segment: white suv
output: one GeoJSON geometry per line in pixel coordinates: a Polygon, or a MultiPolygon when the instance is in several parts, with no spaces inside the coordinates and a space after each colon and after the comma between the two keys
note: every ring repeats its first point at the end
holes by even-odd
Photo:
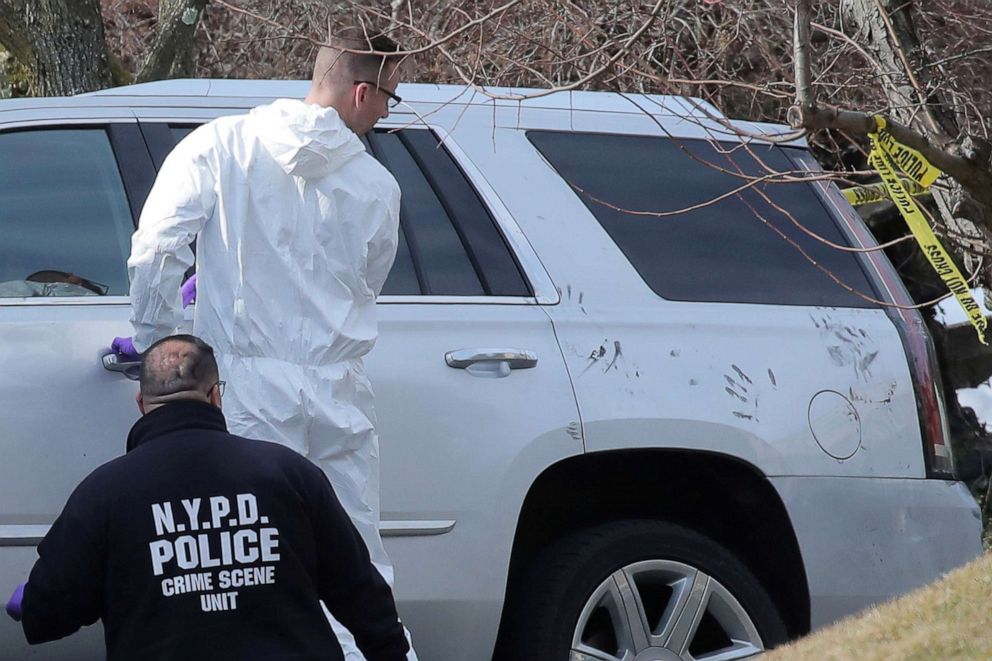
{"type": "MultiPolygon", "coordinates": [[[[909,303],[903,287],[881,252],[851,250],[875,245],[865,227],[831,184],[766,182],[767,172],[817,169],[802,145],[743,144],[703,102],[672,98],[592,93],[557,94],[523,102],[491,100],[450,87],[407,85],[399,93],[409,101],[368,139],[368,149],[394,173],[403,188],[401,248],[379,305],[381,336],[367,363],[377,397],[382,453],[382,530],[396,568],[398,605],[424,661],[740,658],[930,581],[981,553],[979,510],[954,475],[932,349],[918,313],[884,303],[909,303]]],[[[64,99],[30,99],[0,102],[0,503],[0,587],[12,588],[27,576],[38,542],[77,482],[95,466],[120,454],[136,413],[128,367],[103,359],[110,337],[129,334],[126,261],[137,216],[163,157],[195,125],[283,96],[303,97],[307,83],[197,80],[152,83],[64,99]]],[[[100,658],[100,628],[45,646],[45,659],[100,658]]],[[[15,623],[0,617],[0,658],[31,656],[15,623]]]]}

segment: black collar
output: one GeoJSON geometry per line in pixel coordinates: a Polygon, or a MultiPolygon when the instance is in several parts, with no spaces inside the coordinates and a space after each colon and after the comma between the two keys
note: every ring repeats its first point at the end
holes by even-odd
{"type": "Polygon", "coordinates": [[[165,404],[142,416],[132,427],[127,440],[126,448],[127,452],[153,439],[175,432],[190,429],[221,431],[227,432],[226,422],[221,410],[209,403],[193,400],[182,400],[165,404]]]}

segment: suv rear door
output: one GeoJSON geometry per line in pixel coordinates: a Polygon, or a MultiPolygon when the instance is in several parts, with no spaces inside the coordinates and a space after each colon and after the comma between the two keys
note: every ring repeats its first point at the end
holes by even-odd
{"type": "MultiPolygon", "coordinates": [[[[577,407],[551,323],[541,305],[556,302],[558,295],[538,259],[489,185],[450,139],[439,145],[437,132],[421,126],[377,131],[366,138],[369,151],[395,175],[402,189],[401,232],[397,258],[378,303],[380,338],[365,362],[376,396],[381,458],[382,533],[396,571],[396,599],[420,657],[443,661],[488,657],[495,641],[519,508],[537,473],[558,459],[583,452],[577,407]]],[[[190,110],[168,116],[171,109],[136,109],[155,162],[160,164],[170,147],[202,119],[231,112],[227,109],[190,110]]]]}

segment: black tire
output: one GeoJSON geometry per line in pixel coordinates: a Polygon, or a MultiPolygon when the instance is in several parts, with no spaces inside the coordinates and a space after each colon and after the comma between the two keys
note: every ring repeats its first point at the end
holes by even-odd
{"type": "MultiPolygon", "coordinates": [[[[598,587],[619,569],[644,561],[674,561],[704,573],[722,585],[742,608],[760,637],[758,644],[768,649],[787,640],[787,630],[772,600],[750,571],[726,549],[708,538],[684,527],[655,520],[628,520],[603,525],[574,533],[556,541],[536,554],[513,583],[508,594],[503,626],[494,659],[498,661],[567,661],[580,615],[598,587]]],[[[692,637],[688,652],[705,657],[709,647],[723,645],[722,634],[715,631],[713,623],[719,624],[707,610],[692,637]]],[[[645,600],[654,591],[667,589],[657,576],[654,586],[636,587],[643,612],[659,613],[665,600],[657,601],[651,610],[645,600]]],[[[658,573],[677,564],[656,562],[638,566],[658,573]]],[[[594,629],[603,616],[594,610],[599,620],[585,617],[583,632],[594,629]]],[[[592,644],[610,646],[608,637],[592,644]]],[[[614,628],[606,623],[604,630],[614,628]]]]}

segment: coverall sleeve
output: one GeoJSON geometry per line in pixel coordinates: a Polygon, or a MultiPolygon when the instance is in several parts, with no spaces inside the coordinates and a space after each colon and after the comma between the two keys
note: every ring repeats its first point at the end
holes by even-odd
{"type": "Polygon", "coordinates": [[[187,136],[165,160],[141,213],[138,230],[133,234],[131,253],[128,263],[134,346],[143,353],[156,339],[175,333],[183,321],[180,288],[184,273],[193,264],[194,258],[190,245],[213,212],[216,201],[215,150],[211,148],[212,127],[208,124],[187,136]]]}
{"type": "Polygon", "coordinates": [[[360,650],[368,661],[405,661],[409,646],[399,619],[391,589],[372,564],[364,542],[336,497],[331,485],[322,471],[313,466],[315,487],[313,514],[313,524],[318,556],[318,592],[331,614],[352,633],[360,650]]]}
{"type": "Polygon", "coordinates": [[[385,201],[387,209],[387,219],[378,229],[368,244],[368,256],[367,271],[368,283],[376,298],[379,296],[393,264],[396,255],[398,240],[400,201],[400,190],[398,184],[393,182],[390,193],[385,201]]]}
{"type": "Polygon", "coordinates": [[[22,603],[22,624],[27,642],[34,644],[59,639],[97,621],[103,613],[105,576],[104,508],[97,506],[92,496],[81,495],[85,490],[82,485],[70,497],[64,509],[38,547],[38,558],[29,576],[22,603]]]}

